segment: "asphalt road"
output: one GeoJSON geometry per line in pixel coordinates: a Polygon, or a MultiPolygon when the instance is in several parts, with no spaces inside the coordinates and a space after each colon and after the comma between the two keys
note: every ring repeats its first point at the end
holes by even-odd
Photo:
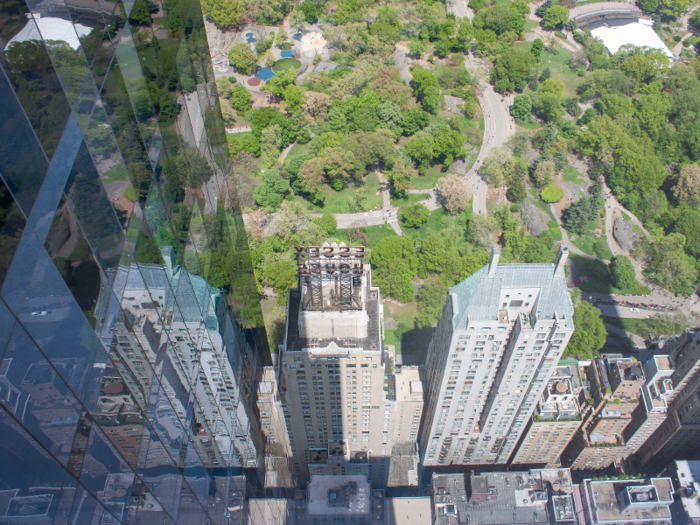
{"type": "MultiPolygon", "coordinates": [[[[473,212],[483,214],[487,214],[486,200],[488,185],[477,173],[478,169],[493,147],[503,145],[509,136],[515,132],[515,125],[508,108],[511,103],[511,97],[502,96],[494,91],[491,85],[485,84],[484,88],[478,96],[484,116],[484,133],[482,145],[476,160],[471,170],[466,174],[466,178],[470,185],[473,195],[473,212]]],[[[468,68],[473,69],[482,65],[469,55],[464,60],[468,68]]]]}

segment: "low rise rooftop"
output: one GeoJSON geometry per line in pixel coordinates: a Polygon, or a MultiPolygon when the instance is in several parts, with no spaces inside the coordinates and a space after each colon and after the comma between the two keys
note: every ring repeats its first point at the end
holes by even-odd
{"type": "Polygon", "coordinates": [[[572,491],[570,473],[569,469],[545,469],[526,472],[491,472],[478,475],[452,474],[433,474],[431,491],[433,500],[434,525],[465,525],[469,524],[492,525],[512,524],[517,525],[533,525],[549,523],[549,505],[550,495],[555,494],[564,496],[572,491]]]}
{"type": "Polygon", "coordinates": [[[640,524],[650,522],[670,522],[671,518],[670,506],[673,501],[673,486],[670,478],[653,478],[649,480],[614,480],[604,481],[584,480],[584,494],[589,520],[592,525],[622,523],[631,524],[640,524]]]}
{"type": "Polygon", "coordinates": [[[309,516],[336,516],[369,515],[371,511],[371,485],[366,475],[312,475],[308,484],[307,497],[308,495],[307,510],[309,516]]]}

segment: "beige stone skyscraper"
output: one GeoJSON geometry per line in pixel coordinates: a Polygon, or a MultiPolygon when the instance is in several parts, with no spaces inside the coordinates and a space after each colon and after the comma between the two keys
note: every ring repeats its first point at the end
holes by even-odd
{"type": "Polygon", "coordinates": [[[364,263],[364,248],[333,244],[300,250],[298,286],[290,290],[287,308],[287,323],[285,341],[281,348],[281,387],[284,391],[284,407],[297,476],[302,481],[308,480],[309,475],[369,474],[374,484],[383,486],[387,479],[393,442],[393,419],[397,397],[391,394],[387,379],[391,372],[384,350],[382,332],[383,313],[378,288],[371,286],[370,267],[364,263]]]}
{"type": "Polygon", "coordinates": [[[568,251],[562,247],[554,264],[498,264],[499,252],[495,247],[488,265],[450,289],[447,300],[430,345],[426,365],[427,398],[420,439],[421,457],[424,466],[497,464],[504,464],[508,462],[574,330],[572,305],[565,282],[564,267],[568,251]]]}

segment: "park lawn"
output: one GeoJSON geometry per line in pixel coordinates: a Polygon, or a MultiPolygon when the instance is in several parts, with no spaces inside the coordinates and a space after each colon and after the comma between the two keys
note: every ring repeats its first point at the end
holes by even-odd
{"type": "MultiPolygon", "coordinates": [[[[385,225],[379,225],[364,227],[363,229],[368,236],[367,248],[371,249],[382,239],[396,234],[392,227],[389,225],[383,224],[385,225]]],[[[332,236],[349,245],[353,245],[357,243],[349,241],[348,234],[349,230],[345,229],[341,230],[336,230],[336,233],[332,236]]]]}
{"type": "Polygon", "coordinates": [[[392,207],[397,206],[401,206],[415,202],[425,200],[430,198],[430,195],[426,193],[422,194],[410,194],[406,193],[403,198],[396,197],[393,193],[390,197],[392,207]]]}
{"type": "Polygon", "coordinates": [[[635,347],[631,340],[626,337],[620,336],[611,332],[608,332],[603,350],[601,350],[601,353],[613,351],[618,353],[625,352],[634,352],[635,347]]]}
{"type": "Polygon", "coordinates": [[[289,152],[285,160],[285,164],[286,163],[297,157],[307,154],[309,150],[311,142],[308,142],[304,144],[295,144],[289,152]]]}
{"type": "Polygon", "coordinates": [[[539,26],[539,24],[536,20],[526,19],[524,28],[524,32],[527,32],[539,26]]]}
{"type": "Polygon", "coordinates": [[[267,334],[269,347],[271,352],[278,352],[278,346],[284,342],[286,324],[285,311],[284,307],[277,304],[275,298],[265,299],[260,301],[266,330],[267,334]]]}
{"type": "Polygon", "coordinates": [[[103,182],[104,186],[120,181],[127,179],[127,172],[125,167],[122,163],[114,166],[107,171],[104,176],[103,182]]]}
{"type": "Polygon", "coordinates": [[[419,304],[415,301],[400,305],[392,301],[384,301],[384,319],[393,318],[397,324],[396,329],[384,329],[385,345],[395,345],[396,353],[402,353],[403,365],[424,365],[427,354],[427,350],[435,328],[417,328],[414,323],[419,304]]]}
{"type": "Polygon", "coordinates": [[[443,164],[436,164],[427,169],[425,174],[413,177],[411,181],[411,189],[429,189],[438,185],[439,179],[446,177],[447,173],[442,171],[443,164]]]}
{"type": "Polygon", "coordinates": [[[582,184],[583,180],[580,176],[580,172],[573,167],[569,165],[563,171],[563,181],[576,184],[582,184]]]}
{"type": "Polygon", "coordinates": [[[589,255],[598,257],[599,259],[610,260],[613,256],[610,250],[605,236],[596,237],[591,233],[583,236],[577,235],[571,235],[570,239],[574,245],[589,255]]]}
{"type": "Polygon", "coordinates": [[[448,214],[444,208],[440,208],[431,212],[427,222],[422,225],[418,228],[408,228],[400,223],[402,229],[406,235],[408,235],[417,240],[421,240],[433,233],[437,233],[441,228],[442,221],[448,219],[448,214]]]}
{"type": "Polygon", "coordinates": [[[364,183],[357,187],[352,184],[347,185],[342,191],[336,191],[328,185],[324,184],[326,198],[323,206],[313,205],[298,195],[294,199],[300,199],[305,205],[310,206],[313,211],[320,213],[327,211],[334,213],[351,213],[359,210],[352,210],[350,204],[356,194],[364,195],[364,205],[362,211],[366,211],[380,208],[382,204],[382,196],[377,194],[381,189],[377,176],[374,172],[370,172],[365,179],[364,183]]]}
{"type": "Polygon", "coordinates": [[[555,80],[559,80],[563,81],[565,88],[565,94],[572,96],[577,96],[576,89],[582,80],[576,73],[569,68],[568,63],[571,56],[571,52],[557,44],[555,48],[549,51],[543,50],[539,67],[541,71],[548,67],[550,68],[551,78],[555,80]]]}
{"type": "MultiPolygon", "coordinates": [[[[630,222],[632,220],[630,216],[626,213],[623,210],[622,213],[623,217],[625,221],[626,222],[630,222]]],[[[641,232],[641,229],[640,230],[641,232]]]]}
{"type": "Polygon", "coordinates": [[[529,116],[525,119],[521,119],[517,118],[515,119],[516,125],[523,128],[532,130],[541,128],[541,124],[535,120],[532,116],[529,116]]]}
{"type": "Polygon", "coordinates": [[[575,283],[583,291],[602,293],[629,294],[650,294],[649,288],[638,283],[635,287],[621,289],[614,287],[611,282],[608,266],[600,260],[593,260],[587,259],[577,254],[572,253],[568,256],[575,268],[575,283]]]}

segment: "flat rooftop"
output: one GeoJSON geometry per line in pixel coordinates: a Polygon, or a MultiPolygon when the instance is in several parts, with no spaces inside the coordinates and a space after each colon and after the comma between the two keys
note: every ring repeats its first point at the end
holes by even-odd
{"type": "Polygon", "coordinates": [[[596,517],[596,523],[642,523],[650,521],[662,521],[671,519],[670,505],[673,500],[672,496],[673,488],[670,478],[654,478],[650,480],[599,481],[585,480],[587,491],[586,496],[592,504],[591,509],[596,517]],[[628,488],[639,488],[653,484],[658,494],[659,501],[656,505],[637,508],[629,506],[623,509],[617,496],[628,488]]]}
{"type": "Polygon", "coordinates": [[[371,485],[366,475],[312,475],[307,487],[307,515],[330,516],[370,515],[371,510],[371,485]],[[347,504],[343,504],[340,500],[342,494],[347,493],[349,486],[353,487],[347,499],[347,504]]]}
{"type": "Polygon", "coordinates": [[[432,481],[432,492],[433,504],[436,508],[437,519],[434,525],[465,525],[469,524],[492,525],[512,524],[517,525],[534,525],[550,523],[548,511],[549,492],[556,481],[558,490],[572,490],[569,469],[545,469],[526,472],[487,472],[474,477],[478,479],[477,487],[484,485],[490,498],[485,501],[469,503],[472,490],[467,488],[470,483],[470,475],[460,474],[448,474],[434,475],[432,481]]]}
{"type": "Polygon", "coordinates": [[[700,498],[697,497],[700,492],[700,461],[693,461],[677,460],[675,462],[678,479],[681,486],[681,501],[684,508],[689,517],[693,519],[700,519],[700,498]]]}
{"type": "Polygon", "coordinates": [[[387,523],[390,525],[423,525],[431,523],[431,503],[429,495],[421,497],[387,498],[386,505],[388,519],[387,523]]]}
{"type": "Polygon", "coordinates": [[[400,372],[394,372],[396,392],[396,400],[400,402],[415,401],[422,401],[424,395],[423,388],[423,384],[420,379],[420,372],[418,367],[402,367],[400,372]]]}

